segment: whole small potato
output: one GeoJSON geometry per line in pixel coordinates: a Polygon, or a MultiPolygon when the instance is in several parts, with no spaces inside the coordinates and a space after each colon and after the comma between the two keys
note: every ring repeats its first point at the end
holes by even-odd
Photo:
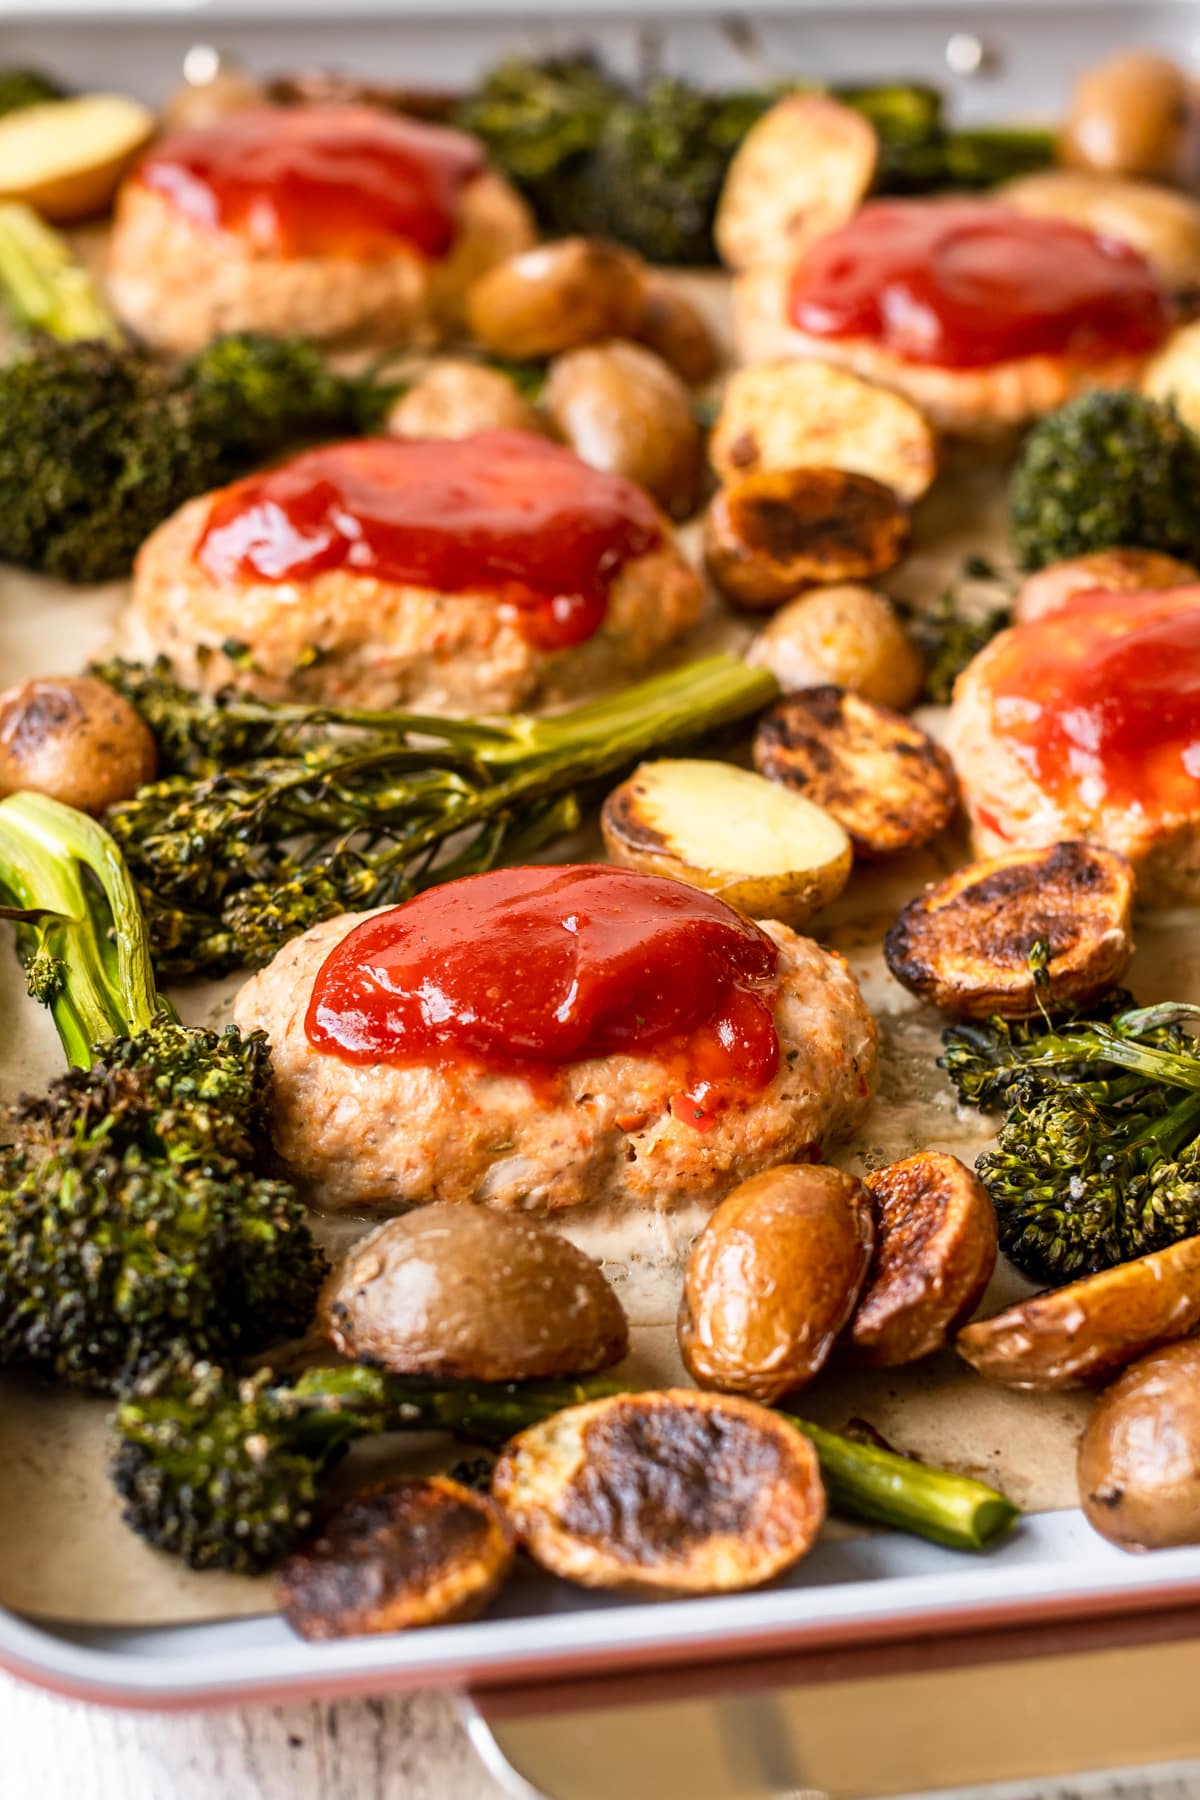
{"type": "Polygon", "coordinates": [[[643,304],[635,335],[638,340],[663,359],[690,388],[708,381],[715,374],[719,361],[718,348],[712,331],[698,307],[668,276],[647,270],[643,286],[643,304]]]}
{"type": "Polygon", "coordinates": [[[638,257],[605,239],[575,237],[523,251],[496,265],[472,286],[466,298],[467,323],[476,340],[496,354],[516,359],[540,359],[606,337],[635,337],[644,306],[644,267],[638,257]]]}
{"type": "Polygon", "coordinates": [[[593,467],[625,476],[647,490],[673,517],[686,517],[695,507],[703,460],[702,439],[687,389],[665,362],[641,345],[616,341],[577,348],[558,357],[550,368],[542,400],[553,426],[582,460],[593,467]]]}
{"type": "Polygon", "coordinates": [[[467,359],[447,358],[434,361],[397,400],[387,418],[387,431],[394,436],[456,440],[494,429],[540,432],[544,429],[539,414],[517,389],[512,380],[498,370],[467,359]]]}
{"type": "Polygon", "coordinates": [[[180,131],[206,127],[235,112],[261,106],[268,100],[263,85],[237,66],[222,59],[208,82],[182,82],[168,97],[160,112],[160,124],[164,131],[180,131]]]}
{"type": "Polygon", "coordinates": [[[1080,1441],[1077,1464],[1080,1504],[1095,1531],[1126,1550],[1141,1550],[1200,1543],[1200,1341],[1192,1339],[1149,1353],[1126,1369],[1098,1400],[1080,1441]]]}
{"type": "Polygon", "coordinates": [[[628,1347],[628,1326],[618,1299],[596,1263],[564,1237],[531,1218],[462,1203],[438,1202],[385,1222],[357,1243],[329,1278],[318,1303],[318,1320],[325,1335],[345,1354],[398,1373],[487,1381],[505,1381],[593,1371],[621,1360],[628,1347]]]}
{"type": "Polygon", "coordinates": [[[1195,103],[1184,73],[1171,59],[1147,50],[1125,50],[1084,73],[1077,81],[1060,138],[1060,158],[1070,166],[1103,174],[1142,177],[1159,181],[1187,183],[1196,172],[1197,126],[1195,103]]]}
{"type": "Polygon", "coordinates": [[[157,748],[152,734],[132,705],[103,681],[87,676],[30,679],[0,694],[0,795],[30,789],[96,816],[133,795],[139,787],[153,779],[157,768],[157,748]]]}
{"type": "Polygon", "coordinates": [[[866,587],[848,584],[823,588],[800,597],[777,612],[752,643],[746,658],[752,665],[769,669],[786,692],[833,684],[901,712],[912,705],[920,691],[924,671],[921,656],[906,634],[894,609],[884,596],[866,587]]]}
{"type": "Polygon", "coordinates": [[[821,1165],[785,1165],[742,1182],[718,1207],[692,1247],[687,1264],[678,1325],[679,1345],[686,1368],[699,1386],[745,1395],[769,1403],[807,1384],[823,1366],[837,1338],[852,1315],[866,1277],[874,1242],[873,1208],[864,1185],[849,1174],[821,1165]]]}

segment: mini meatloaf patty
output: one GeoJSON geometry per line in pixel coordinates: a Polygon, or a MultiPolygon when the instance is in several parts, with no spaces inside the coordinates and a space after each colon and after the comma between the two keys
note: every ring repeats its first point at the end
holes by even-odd
{"type": "MultiPolygon", "coordinates": [[[[273,479],[321,458],[381,453],[400,492],[413,460],[444,463],[452,487],[472,456],[485,470],[515,471],[522,509],[549,467],[577,486],[579,504],[629,503],[648,528],[628,536],[635,552],[597,556],[606,595],[602,618],[592,636],[558,647],[530,634],[482,574],[476,582],[463,558],[453,592],[358,567],[358,544],[336,564],[270,580],[241,563],[216,566],[201,560],[211,517],[236,488],[189,501],[150,536],[137,558],[126,630],[127,645],[139,655],[163,655],[185,685],[211,692],[231,683],[255,697],[379,708],[404,706],[440,714],[504,711],[579,697],[643,670],[698,619],[703,607],[703,586],[678,549],[671,526],[641,491],[611,475],[587,469],[568,450],[527,434],[495,433],[477,438],[427,444],[390,440],[331,447],[270,472],[273,479]]],[[[578,538],[576,502],[568,493],[551,522],[566,538],[578,538]]],[[[452,539],[455,527],[434,496],[429,520],[452,539]]]]}
{"type": "Polygon", "coordinates": [[[856,1128],[870,1100],[877,1053],[877,1028],[845,960],[776,922],[761,926],[778,947],[776,1024],[782,1051],[778,1074],[754,1101],[726,1106],[703,1131],[677,1118],[670,1109],[672,1076],[650,1056],[610,1055],[565,1066],[562,1099],[546,1104],[522,1077],[431,1065],[358,1064],[312,1047],[304,1024],[315,977],[333,947],[368,915],[358,913],[319,924],[281,950],[270,965],[244,984],[234,1014],[243,1030],[264,1029],[272,1042],[272,1128],[275,1147],[293,1175],[328,1209],[393,1208],[439,1200],[484,1202],[497,1207],[551,1212],[620,1196],[659,1209],[686,1198],[718,1199],[741,1179],[782,1162],[810,1160],[856,1128]]]}

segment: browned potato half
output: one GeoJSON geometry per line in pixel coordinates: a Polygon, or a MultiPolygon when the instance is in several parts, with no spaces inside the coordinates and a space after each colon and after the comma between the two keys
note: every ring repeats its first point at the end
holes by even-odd
{"type": "Polygon", "coordinates": [[[815,240],[845,222],[855,213],[874,181],[879,146],[873,127],[858,113],[825,96],[811,93],[789,95],[779,100],[747,133],[730,164],[717,210],[714,233],[719,256],[733,270],[792,259],[815,240]]]}
{"type": "Polygon", "coordinates": [[[839,584],[799,596],[772,617],[747,650],[747,662],[770,670],[786,693],[832,684],[902,712],[917,699],[924,677],[924,663],[888,598],[871,589],[855,584],[839,584]]]}
{"type": "Polygon", "coordinates": [[[972,1323],[959,1332],[955,1343],[960,1354],[987,1379],[1018,1389],[1045,1390],[1079,1385],[1123,1367],[1147,1351],[1191,1335],[1200,1323],[1200,1237],[1191,1237],[1166,1248],[1036,1296],[989,1319],[972,1323]]]}
{"type": "Polygon", "coordinates": [[[328,1514],[310,1539],[288,1557],[275,1578],[280,1607],[289,1624],[304,1638],[317,1641],[474,1619],[501,1589],[511,1569],[515,1554],[514,1537],[505,1513],[492,1499],[445,1477],[395,1479],[366,1489],[328,1514]]]}
{"type": "Polygon", "coordinates": [[[1126,1550],[1144,1550],[1200,1543],[1200,1340],[1192,1339],[1152,1352],[1131,1365],[1098,1400],[1080,1441],[1077,1465],[1080,1502],[1087,1519],[1097,1532],[1126,1550]]]}
{"type": "Polygon", "coordinates": [[[647,490],[673,517],[684,518],[695,510],[703,462],[703,443],[686,386],[662,359],[642,345],[619,341],[583,346],[560,355],[551,365],[541,401],[554,428],[586,464],[625,476],[647,490]]]}
{"type": "Polygon", "coordinates": [[[68,223],[92,217],[107,208],[124,173],[155,131],[154,114],[137,102],[121,96],[100,94],[43,103],[18,109],[0,118],[0,199],[24,202],[53,222],[68,223]]]}
{"type": "Polygon", "coordinates": [[[0,694],[0,795],[30,789],[97,816],[118,802],[129,798],[157,772],[156,740],[130,702],[103,682],[88,675],[30,679],[0,694]]]}
{"type": "Polygon", "coordinates": [[[781,783],[829,812],[848,832],[856,857],[875,859],[922,846],[946,828],[958,808],[957,780],[948,754],[930,736],[901,715],[832,685],[788,694],[769,709],[760,722],[754,742],[754,764],[766,778],[781,783]]]}
{"type": "Polygon", "coordinates": [[[660,1594],[711,1593],[752,1588],[786,1571],[808,1552],[824,1519],[825,1501],[816,1455],[804,1434],[788,1421],[747,1400],[677,1389],[605,1398],[565,1410],[515,1437],[496,1466],[492,1487],[528,1553],[551,1573],[588,1587],[627,1589],[660,1594]]]}
{"type": "Polygon", "coordinates": [[[788,470],[762,470],[723,486],[714,497],[706,514],[704,551],[709,574],[730,600],[749,608],[773,608],[806,589],[825,583],[854,582],[889,570],[902,558],[910,535],[909,513],[891,489],[867,476],[832,469],[804,468],[788,470]]]}
{"type": "Polygon", "coordinates": [[[911,402],[846,370],[815,359],[798,359],[736,371],[728,380],[708,450],[716,474],[724,481],[765,469],[832,468],[865,475],[892,489],[901,500],[912,503],[927,491],[937,470],[936,444],[930,425],[911,402]]]}
{"type": "Polygon", "coordinates": [[[1133,870],[1117,852],[1080,842],[1065,842],[1039,850],[1015,851],[968,865],[927,889],[906,905],[884,939],[885,958],[894,977],[919,998],[961,1018],[1026,1017],[1038,1010],[1038,996],[1028,958],[1039,940],[1049,949],[1044,998],[1086,1006],[1119,980],[1132,955],[1133,870]]]}
{"type": "Polygon", "coordinates": [[[326,1282],[317,1311],[323,1333],[347,1356],[399,1373],[485,1381],[505,1381],[593,1371],[619,1361],[628,1349],[628,1327],[621,1305],[598,1265],[571,1242],[536,1219],[461,1203],[437,1202],[385,1222],[354,1245],[326,1282]]]}
{"type": "Polygon", "coordinates": [[[719,359],[714,335],[701,311],[670,277],[647,269],[643,287],[642,307],[635,334],[636,338],[664,360],[690,388],[708,381],[715,374],[719,359]]]}
{"type": "Polygon", "coordinates": [[[875,1236],[871,1201],[862,1182],[842,1171],[822,1165],[785,1165],[745,1180],[724,1199],[693,1244],[687,1262],[678,1323],[679,1344],[685,1366],[698,1385],[772,1402],[805,1385],[819,1372],[854,1310],[867,1275],[875,1236]]]}
{"type": "Polygon", "coordinates": [[[956,1328],[974,1312],[990,1280],[998,1254],[997,1222],[991,1199],[975,1174],[951,1154],[923,1152],[868,1175],[864,1180],[875,1207],[876,1244],[870,1270],[846,1338],[861,1360],[880,1368],[909,1363],[943,1348],[956,1328]]]}
{"type": "MultiPolygon", "coordinates": [[[[1013,614],[1016,623],[1030,623],[1057,613],[1079,595],[1093,591],[1128,592],[1154,591],[1189,584],[1200,579],[1200,571],[1177,559],[1158,552],[1117,548],[1095,552],[1050,565],[1024,578],[1014,603],[1013,614]]],[[[1197,353],[1200,358],[1200,338],[1197,339],[1197,353]]]]}
{"type": "Polygon", "coordinates": [[[437,359],[421,372],[395,403],[386,422],[390,435],[442,439],[459,439],[492,429],[512,429],[537,433],[545,430],[541,417],[506,375],[497,370],[464,358],[437,359]]]}
{"type": "Polygon", "coordinates": [[[634,254],[604,239],[575,237],[523,251],[496,265],[470,288],[466,303],[467,323],[475,339],[495,354],[516,359],[549,357],[576,346],[608,337],[635,337],[644,306],[644,266],[634,254]]]}
{"type": "Polygon", "coordinates": [[[798,926],[839,894],[849,877],[853,853],[845,831],[827,812],[758,775],[726,764],[699,760],[664,760],[642,765],[606,798],[600,818],[606,847],[613,861],[648,873],[672,877],[716,895],[748,915],[798,926]]]}
{"type": "Polygon", "coordinates": [[[1189,291],[1200,278],[1200,203],[1194,197],[1147,182],[1067,170],[1048,170],[1020,178],[999,191],[998,198],[1028,213],[1064,219],[1106,236],[1122,239],[1147,258],[1167,287],[1179,291],[1189,291]]]}
{"type": "Polygon", "coordinates": [[[1060,136],[1060,159],[1071,166],[1101,174],[1144,177],[1154,181],[1187,183],[1195,176],[1197,163],[1197,120],[1194,96],[1180,67],[1165,56],[1146,50],[1123,50],[1078,77],[1060,136]]]}

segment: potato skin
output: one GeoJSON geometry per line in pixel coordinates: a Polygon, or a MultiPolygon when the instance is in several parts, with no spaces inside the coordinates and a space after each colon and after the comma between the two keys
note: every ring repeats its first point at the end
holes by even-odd
{"type": "Polygon", "coordinates": [[[1198,141],[1196,101],[1180,67],[1162,55],[1142,50],[1125,50],[1086,71],[1077,79],[1059,139],[1060,159],[1069,166],[1097,173],[1185,184],[1196,174],[1198,141]]]}
{"type": "Polygon", "coordinates": [[[944,1347],[955,1328],[972,1315],[991,1279],[998,1253],[997,1221],[991,1199],[977,1176],[955,1157],[939,1152],[924,1152],[867,1175],[864,1182],[875,1208],[876,1245],[866,1283],[847,1332],[847,1341],[861,1361],[878,1368],[907,1364],[944,1347]]]}
{"type": "Polygon", "coordinates": [[[746,659],[753,665],[769,669],[786,693],[833,684],[900,712],[915,702],[924,678],[924,663],[887,598],[867,587],[841,584],[802,595],[775,614],[750,646],[746,659]]]}
{"type": "Polygon", "coordinates": [[[1049,994],[1055,1001],[1086,1005],[1119,981],[1132,955],[1133,869],[1122,855],[1095,845],[1070,841],[1042,850],[1016,851],[965,866],[908,902],[885,937],[884,955],[892,975],[919,998],[961,1018],[1028,1017],[1038,1010],[1038,994],[1028,958],[1036,942],[1047,944],[1049,994]]]}
{"type": "Polygon", "coordinates": [[[769,1403],[806,1385],[820,1370],[852,1314],[867,1274],[876,1234],[868,1191],[856,1178],[823,1165],[785,1165],[742,1182],[717,1208],[689,1253],[678,1322],[679,1346],[687,1370],[700,1387],[738,1393],[769,1403]]]}
{"type": "Polygon", "coordinates": [[[1080,1503],[1089,1522],[1098,1533],[1125,1550],[1136,1551],[1200,1543],[1200,1340],[1190,1339],[1150,1353],[1128,1367],[1097,1401],[1080,1441],[1077,1463],[1080,1503]]]}
{"type": "Polygon", "coordinates": [[[154,778],[159,760],[154,736],[131,704],[105,683],[91,676],[32,678],[0,694],[0,795],[30,789],[97,816],[154,778]]]}
{"type": "Polygon", "coordinates": [[[567,1239],[530,1217],[452,1202],[438,1202],[385,1222],[354,1245],[326,1283],[317,1305],[322,1332],[347,1356],[399,1373],[484,1381],[506,1381],[594,1371],[620,1361],[628,1349],[628,1327],[620,1302],[597,1264],[567,1239]]]}
{"type": "Polygon", "coordinates": [[[540,415],[503,373],[480,363],[458,358],[440,358],[423,370],[392,407],[387,420],[387,431],[392,436],[441,439],[462,439],[486,430],[511,429],[539,433],[545,430],[540,415]]]}
{"type": "Polygon", "coordinates": [[[709,380],[716,372],[719,362],[717,345],[706,319],[688,296],[680,291],[668,276],[647,268],[643,284],[642,306],[635,334],[637,339],[665,361],[688,387],[697,386],[709,380]]]}
{"type": "Polygon", "coordinates": [[[496,354],[517,359],[550,357],[573,347],[605,338],[636,336],[644,304],[644,267],[637,256],[604,239],[575,237],[523,251],[492,268],[470,288],[466,298],[466,318],[473,337],[496,354]]]}
{"type": "Polygon", "coordinates": [[[867,476],[832,469],[806,468],[790,470],[763,470],[720,488],[709,505],[705,521],[705,561],[711,577],[732,602],[751,609],[772,609],[806,589],[820,584],[858,581],[891,569],[903,556],[911,533],[908,512],[889,488],[867,476]]]}
{"type": "Polygon", "coordinates": [[[621,340],[580,347],[562,354],[551,365],[541,401],[555,429],[583,461],[593,467],[625,476],[644,488],[675,518],[686,518],[695,508],[703,462],[702,440],[686,386],[666,363],[646,347],[621,340]]]}
{"type": "Polygon", "coordinates": [[[1191,1335],[1200,1323],[1200,1237],[1191,1237],[1169,1247],[1039,1295],[991,1318],[965,1326],[955,1341],[959,1354],[988,1379],[1019,1389],[1038,1391],[1074,1387],[1123,1367],[1149,1350],[1191,1335]]]}

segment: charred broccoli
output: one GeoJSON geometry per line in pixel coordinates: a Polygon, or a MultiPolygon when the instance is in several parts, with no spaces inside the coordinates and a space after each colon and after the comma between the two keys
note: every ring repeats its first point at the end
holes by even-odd
{"type": "Polygon", "coordinates": [[[66,90],[51,77],[39,70],[19,67],[0,68],[0,116],[31,106],[61,99],[66,96],[66,90]]]}
{"type": "Polygon", "coordinates": [[[40,1096],[23,1098],[6,1110],[0,1159],[0,1364],[25,1366],[73,1383],[113,1392],[187,1346],[192,1354],[237,1355],[305,1331],[325,1268],[291,1187],[258,1173],[270,1075],[267,1044],[261,1034],[216,1033],[180,1025],[155,990],[137,898],[112,839],[94,822],[42,796],[21,793],[0,803],[0,890],[9,904],[34,991],[47,1000],[73,1068],[40,1096]]]}
{"type": "Polygon", "coordinates": [[[1200,553],[1200,442],[1170,406],[1128,390],[1097,391],[1073,400],[1041,421],[1028,436],[1010,484],[1010,509],[1014,546],[1023,565],[1030,569],[1115,546],[1155,550],[1194,561],[1200,553]]]}
{"type": "Polygon", "coordinates": [[[593,56],[573,55],[530,61],[512,56],[495,66],[458,110],[454,122],[483,141],[492,162],[522,191],[547,231],[566,233],[590,228],[591,160],[611,110],[625,96],[622,86],[610,78],[593,56]]]}

